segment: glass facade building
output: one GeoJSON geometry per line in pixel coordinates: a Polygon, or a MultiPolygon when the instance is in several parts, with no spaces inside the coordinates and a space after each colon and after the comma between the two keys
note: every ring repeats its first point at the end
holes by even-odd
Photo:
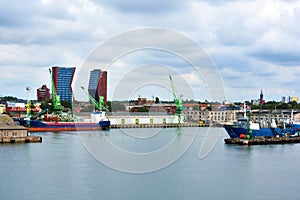
{"type": "Polygon", "coordinates": [[[107,100],[107,72],[99,69],[94,69],[94,70],[90,72],[90,77],[89,81],[88,90],[89,94],[97,101],[99,101],[99,96],[103,96],[104,98],[104,102],[108,101],[107,100]]]}
{"type": "Polygon", "coordinates": [[[57,95],[61,96],[60,97],[61,102],[67,100],[72,103],[73,102],[72,87],[72,83],[76,67],[60,67],[54,66],[56,67],[52,67],[52,77],[54,82],[54,86],[56,90],[57,95]]]}

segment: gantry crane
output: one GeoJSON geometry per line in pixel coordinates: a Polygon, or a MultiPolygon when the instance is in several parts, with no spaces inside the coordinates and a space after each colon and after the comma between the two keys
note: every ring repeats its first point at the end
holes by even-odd
{"type": "Polygon", "coordinates": [[[178,117],[178,123],[181,123],[183,118],[182,113],[182,99],[179,97],[178,96],[176,93],[176,92],[173,82],[171,75],[169,75],[171,86],[172,91],[174,99],[174,104],[176,104],[176,114],[178,117]]]}

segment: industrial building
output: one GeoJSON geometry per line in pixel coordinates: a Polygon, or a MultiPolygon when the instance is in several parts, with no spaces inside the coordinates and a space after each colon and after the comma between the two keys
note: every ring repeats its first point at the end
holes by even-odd
{"type": "Polygon", "coordinates": [[[38,101],[49,100],[51,99],[50,94],[50,89],[46,87],[48,86],[44,85],[42,87],[37,89],[37,99],[38,101]]]}
{"type": "Polygon", "coordinates": [[[99,101],[99,96],[103,96],[104,98],[104,102],[108,101],[107,100],[107,71],[103,71],[100,69],[94,69],[94,70],[90,72],[90,77],[89,81],[88,90],[89,94],[97,101],[99,101]]]}
{"type": "Polygon", "coordinates": [[[52,68],[52,77],[55,89],[56,89],[56,94],[60,96],[60,100],[63,101],[68,100],[66,101],[73,102],[72,87],[72,83],[76,67],[61,67],[55,66],[53,67],[52,68]]]}
{"type": "MultiPolygon", "coordinates": [[[[16,118],[23,118],[27,117],[27,108],[25,103],[17,102],[11,102],[7,101],[6,104],[5,109],[5,113],[11,117],[16,118]]],[[[41,111],[40,107],[36,106],[36,107],[31,108],[32,113],[37,113],[41,111]]]]}

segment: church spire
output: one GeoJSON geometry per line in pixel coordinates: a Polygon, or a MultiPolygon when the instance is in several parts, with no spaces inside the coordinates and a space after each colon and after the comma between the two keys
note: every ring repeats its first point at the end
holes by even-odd
{"type": "Polygon", "coordinates": [[[263,92],[261,88],[260,99],[260,104],[263,104],[263,92]]]}

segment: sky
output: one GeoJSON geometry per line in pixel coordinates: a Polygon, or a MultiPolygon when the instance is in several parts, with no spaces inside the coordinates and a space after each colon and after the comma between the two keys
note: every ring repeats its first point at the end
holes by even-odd
{"type": "Polygon", "coordinates": [[[84,98],[79,86],[87,87],[89,72],[96,67],[108,71],[108,100],[136,99],[140,97],[153,98],[157,96],[162,100],[172,100],[173,96],[168,75],[172,75],[174,85],[177,95],[184,99],[230,101],[244,101],[259,98],[260,91],[263,90],[264,99],[280,101],[282,96],[300,96],[299,78],[300,68],[300,0],[214,0],[161,1],[133,0],[122,1],[112,0],[27,0],[22,2],[14,0],[0,2],[0,96],[13,96],[26,99],[26,85],[32,89],[29,95],[32,99],[36,98],[36,89],[45,84],[51,89],[48,68],[55,66],[71,67],[76,66],[76,72],[73,83],[74,95],[79,99],[84,98]]]}

